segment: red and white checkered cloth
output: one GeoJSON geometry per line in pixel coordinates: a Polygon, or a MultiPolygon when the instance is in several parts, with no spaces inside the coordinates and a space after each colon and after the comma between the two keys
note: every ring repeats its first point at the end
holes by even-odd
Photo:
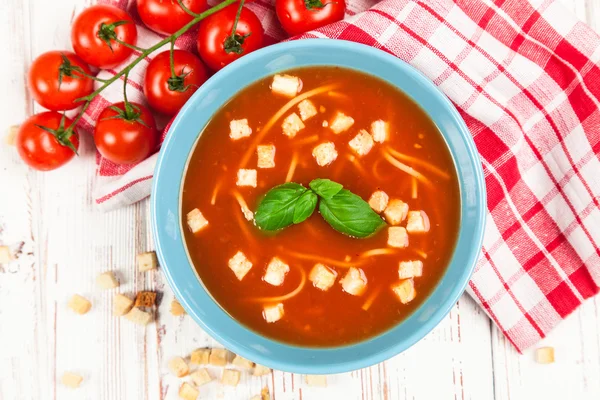
{"type": "MultiPolygon", "coordinates": [[[[326,37],[360,42],[386,51],[406,61],[427,75],[454,103],[469,127],[481,156],[487,187],[488,215],[483,250],[468,290],[520,352],[533,345],[586,299],[600,291],[600,161],[600,38],[587,26],[576,19],[558,1],[490,0],[387,0],[383,1],[349,0],[347,19],[299,37],[326,37]]],[[[95,200],[100,208],[107,210],[133,203],[149,195],[156,155],[132,168],[116,166],[99,157],[95,200]]],[[[258,0],[247,5],[258,15],[264,25],[268,44],[286,38],[276,19],[271,0],[258,0]]],[[[103,107],[121,99],[121,87],[115,85],[92,105],[81,126],[89,129],[103,107]]],[[[130,75],[129,96],[133,101],[143,101],[140,84],[146,61],[130,75]]],[[[139,26],[139,46],[146,47],[160,38],[155,34],[139,26]]],[[[177,43],[180,48],[195,49],[192,35],[181,38],[177,43]]],[[[135,6],[124,0],[120,5],[135,14],[135,6]]]]}

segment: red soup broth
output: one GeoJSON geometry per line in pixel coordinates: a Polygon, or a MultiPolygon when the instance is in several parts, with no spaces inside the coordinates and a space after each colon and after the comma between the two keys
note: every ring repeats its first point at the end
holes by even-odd
{"type": "MultiPolygon", "coordinates": [[[[285,74],[300,78],[302,86],[298,96],[325,86],[324,91],[309,98],[317,110],[317,114],[303,122],[305,126],[293,139],[282,133],[282,121],[288,115],[299,110],[296,104],[280,116],[270,127],[265,126],[291,98],[271,92],[273,77],[262,79],[243,89],[218,111],[204,129],[191,156],[183,184],[182,201],[182,222],[186,245],[192,262],[207,290],[221,307],[234,318],[249,328],[267,337],[284,342],[311,347],[344,345],[364,340],[385,331],[405,319],[427,298],[441,278],[453,253],[460,219],[459,188],[453,160],[437,127],[421,108],[405,94],[384,81],[357,71],[335,67],[311,67],[286,71],[285,74]],[[291,181],[307,186],[314,178],[326,178],[340,183],[347,189],[368,201],[374,191],[382,190],[392,199],[399,199],[408,204],[410,210],[423,210],[429,218],[430,227],[427,233],[408,233],[409,245],[405,249],[388,246],[388,225],[368,238],[352,238],[333,229],[316,210],[306,221],[275,232],[262,232],[252,220],[247,221],[240,205],[240,199],[254,212],[267,190],[286,182],[287,176],[292,174],[291,181]],[[369,130],[375,119],[389,123],[389,134],[384,143],[375,143],[369,153],[359,157],[348,145],[361,129],[369,130]],[[422,261],[422,275],[411,279],[417,295],[404,305],[391,287],[402,282],[399,278],[400,261],[422,261]],[[352,295],[344,291],[340,282],[351,266],[362,269],[367,283],[363,295],[352,295]],[[320,290],[307,278],[316,263],[322,263],[337,273],[336,282],[327,290],[320,290]],[[263,280],[268,263],[276,256],[290,267],[281,286],[273,286],[263,280]],[[312,153],[313,148],[323,142],[333,142],[339,156],[331,164],[319,167],[312,153]],[[257,144],[275,145],[275,168],[257,169],[257,144]],[[229,260],[240,250],[253,266],[240,282],[228,265],[229,260]],[[247,119],[252,135],[236,140],[230,139],[230,120],[247,119]],[[329,126],[338,111],[352,117],[354,122],[348,130],[335,135],[329,126]],[[257,170],[257,187],[236,186],[239,168],[257,170]],[[188,227],[187,214],[197,208],[209,223],[194,234],[188,227]],[[267,322],[262,308],[277,303],[283,304],[283,316],[275,322],[267,322]],[[398,168],[398,161],[424,176],[427,182],[415,179],[412,175],[398,168]],[[293,292],[305,282],[296,295],[283,301],[268,299],[293,292]]],[[[406,219],[399,226],[406,227],[406,219]]]]}

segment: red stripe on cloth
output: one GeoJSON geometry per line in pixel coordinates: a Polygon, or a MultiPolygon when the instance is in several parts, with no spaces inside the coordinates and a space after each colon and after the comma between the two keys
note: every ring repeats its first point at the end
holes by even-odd
{"type": "Polygon", "coordinates": [[[96,200],[96,204],[100,204],[106,201],[119,194],[133,186],[141,182],[151,179],[154,176],[150,175],[140,178],[139,178],[130,182],[116,190],[104,196],[97,199],[96,200]]]}

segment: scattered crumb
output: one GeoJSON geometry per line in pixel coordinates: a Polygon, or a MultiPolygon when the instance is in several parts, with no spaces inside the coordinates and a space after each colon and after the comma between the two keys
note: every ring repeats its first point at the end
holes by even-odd
{"type": "Polygon", "coordinates": [[[96,283],[99,288],[104,289],[110,289],[115,288],[119,286],[119,282],[116,278],[114,272],[110,271],[108,271],[99,275],[96,279],[96,283]]]}
{"type": "Polygon", "coordinates": [[[179,357],[174,357],[176,358],[171,359],[168,364],[168,367],[172,374],[178,377],[183,377],[189,374],[189,367],[188,365],[183,358],[179,357]]]}
{"type": "Polygon", "coordinates": [[[82,296],[76,294],[71,297],[68,303],[68,307],[70,308],[75,312],[81,315],[86,314],[90,310],[92,306],[91,302],[82,296]]]}
{"type": "Polygon", "coordinates": [[[211,353],[211,349],[205,348],[207,349],[198,349],[193,351],[190,356],[192,364],[203,365],[209,364],[209,358],[211,353]]]}
{"type": "Polygon", "coordinates": [[[265,366],[258,364],[256,364],[252,375],[255,376],[263,376],[271,373],[271,369],[265,366]]]}
{"type": "Polygon", "coordinates": [[[191,377],[195,384],[199,387],[213,380],[206,368],[199,368],[191,374],[191,377]]]}
{"type": "Polygon", "coordinates": [[[8,246],[0,246],[0,264],[6,264],[10,262],[14,259],[8,246]]]}
{"type": "Polygon", "coordinates": [[[125,316],[125,318],[139,325],[145,326],[152,321],[152,314],[148,312],[143,311],[136,307],[133,307],[125,316]]]}
{"type": "Polygon", "coordinates": [[[65,372],[61,378],[61,383],[65,386],[66,386],[70,388],[78,388],[83,380],[83,377],[77,374],[70,372],[65,372]]]}
{"type": "Polygon", "coordinates": [[[554,363],[555,360],[554,349],[553,347],[542,347],[537,349],[536,350],[535,355],[535,359],[537,363],[542,364],[550,364],[554,363]]]}
{"type": "Polygon", "coordinates": [[[195,234],[199,232],[205,228],[209,223],[197,207],[192,210],[186,215],[187,223],[188,227],[190,228],[191,232],[195,234]]]}
{"type": "Polygon", "coordinates": [[[234,365],[241,368],[250,369],[254,367],[254,363],[253,362],[242,357],[238,355],[236,355],[233,360],[232,363],[234,365]]]}
{"type": "Polygon", "coordinates": [[[319,387],[327,387],[327,380],[325,375],[305,375],[305,381],[308,386],[319,387]]]}
{"type": "Polygon", "coordinates": [[[186,382],[184,382],[180,387],[179,392],[179,394],[178,392],[180,398],[186,400],[197,400],[197,399],[199,395],[199,390],[195,387],[192,385],[186,382]]]}
{"type": "Polygon", "coordinates": [[[224,385],[233,386],[237,386],[240,380],[241,373],[237,370],[229,369],[224,369],[223,372],[222,376],[221,381],[224,385]]]}
{"type": "Polygon", "coordinates": [[[16,137],[18,133],[19,129],[19,125],[14,125],[10,127],[9,126],[8,132],[5,138],[5,142],[7,145],[14,146],[16,141],[16,137]]]}
{"type": "Polygon", "coordinates": [[[215,366],[225,366],[227,363],[228,354],[228,350],[216,348],[211,350],[209,358],[209,364],[215,366]]]}
{"type": "Polygon", "coordinates": [[[132,308],[134,303],[131,299],[126,296],[122,294],[116,294],[113,299],[113,315],[118,316],[122,316],[128,313],[132,308]]]}
{"type": "Polygon", "coordinates": [[[140,272],[143,272],[151,270],[156,269],[158,265],[158,261],[155,252],[148,252],[142,253],[137,255],[138,268],[140,272]]]}
{"type": "Polygon", "coordinates": [[[153,307],[155,304],[157,295],[156,292],[146,291],[142,291],[137,294],[135,301],[135,307],[153,307]]]}
{"type": "Polygon", "coordinates": [[[186,313],[185,309],[183,308],[179,302],[175,299],[171,301],[171,304],[170,311],[172,315],[177,316],[185,315],[186,313]]]}

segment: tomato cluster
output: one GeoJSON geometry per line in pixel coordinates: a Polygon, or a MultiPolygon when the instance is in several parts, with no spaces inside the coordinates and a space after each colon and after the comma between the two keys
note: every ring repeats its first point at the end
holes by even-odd
{"type": "MultiPolygon", "coordinates": [[[[74,52],[66,51],[50,51],[41,55],[32,63],[28,76],[28,88],[34,100],[50,111],[34,115],[21,125],[16,140],[18,151],[25,163],[38,170],[52,170],[68,162],[78,151],[79,137],[75,127],[84,109],[72,120],[59,113],[86,105],[102,90],[107,82],[96,77],[92,71],[98,69],[106,69],[114,75],[120,72],[111,70],[129,60],[137,60],[147,50],[137,47],[137,29],[134,21],[128,13],[112,5],[93,5],[79,14],[72,24],[71,39],[74,52]],[[94,92],[94,80],[99,81],[100,87],[94,92]]],[[[97,149],[106,159],[119,164],[137,163],[155,151],[158,143],[158,133],[152,111],[172,117],[208,78],[211,70],[216,71],[245,55],[263,46],[264,30],[258,17],[249,8],[233,3],[211,14],[199,22],[196,40],[198,55],[182,50],[168,50],[158,54],[148,63],[143,83],[143,91],[149,106],[126,101],[108,105],[100,114],[94,130],[94,139],[97,149]]],[[[194,25],[194,19],[209,8],[206,0],[137,0],[137,10],[139,17],[146,26],[158,33],[171,36],[173,40],[194,25]]],[[[320,0],[276,0],[276,14],[284,29],[292,36],[342,19],[345,11],[345,0],[324,3],[320,0]]]]}

